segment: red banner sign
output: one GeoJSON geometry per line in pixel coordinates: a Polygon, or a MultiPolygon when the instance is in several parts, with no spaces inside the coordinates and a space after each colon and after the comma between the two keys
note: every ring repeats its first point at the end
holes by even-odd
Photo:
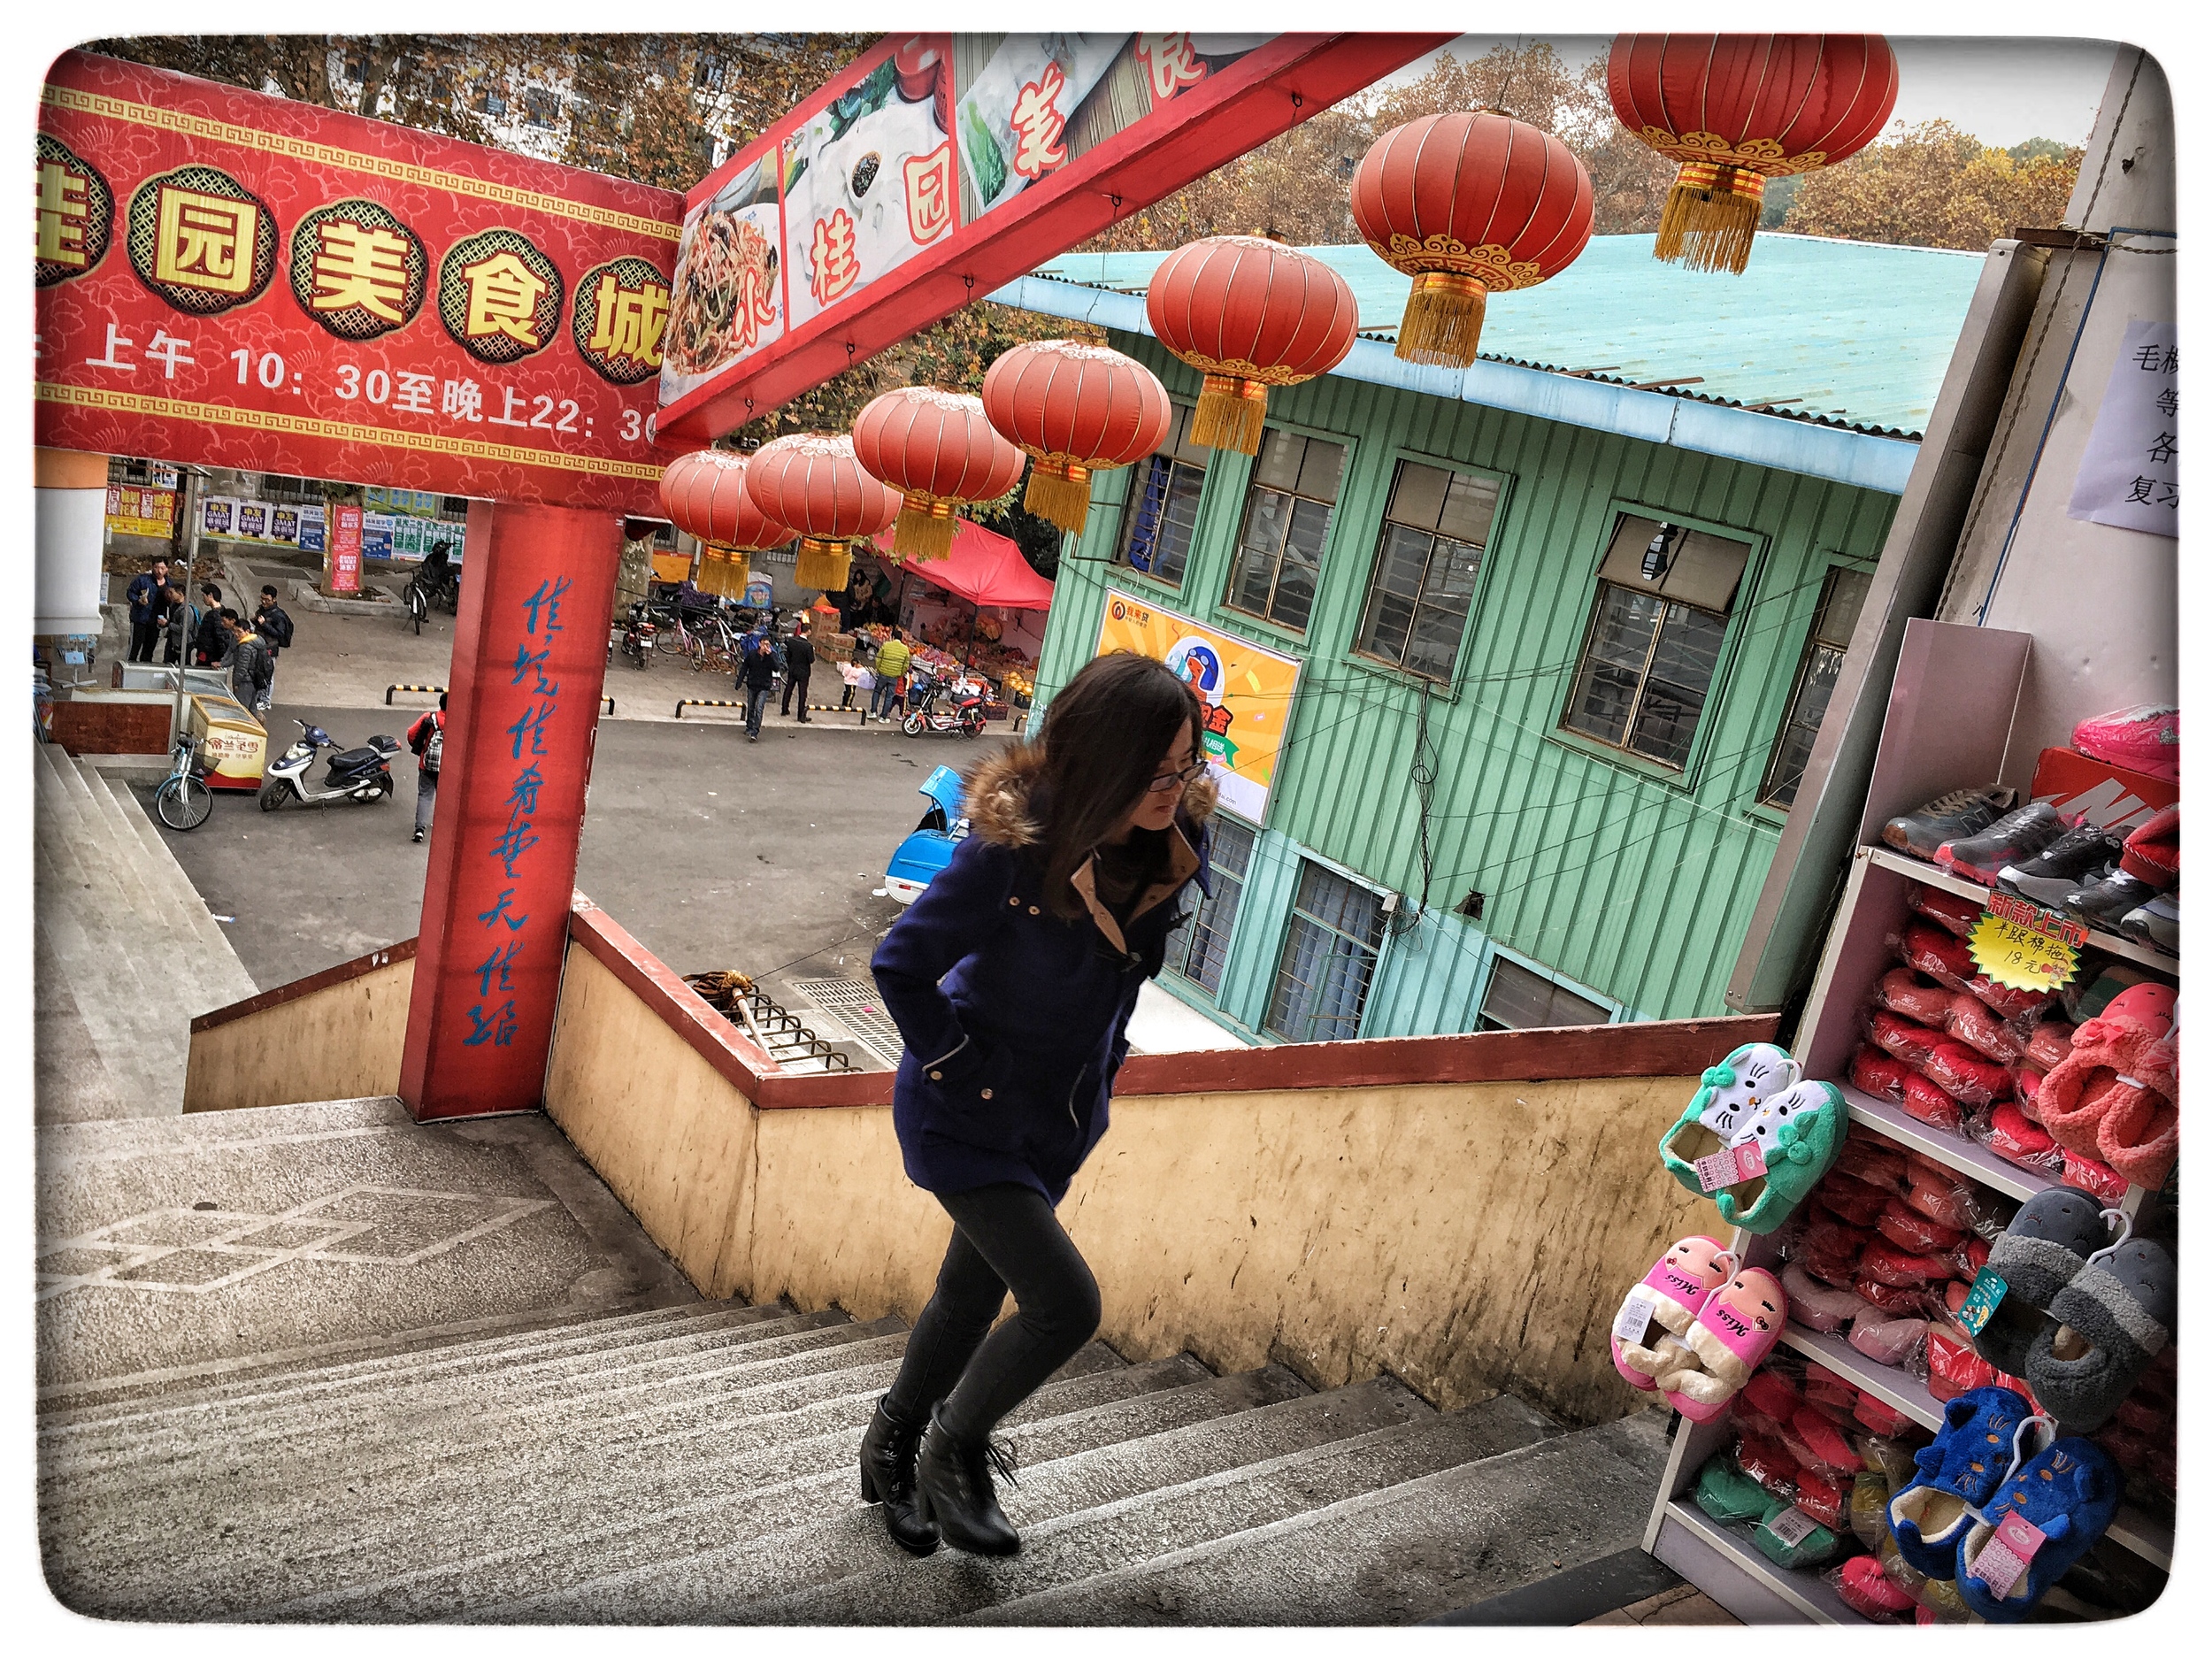
{"type": "Polygon", "coordinates": [[[331,507],[328,555],[329,587],[333,594],[357,594],[360,587],[360,571],[364,511],[358,505],[337,503],[331,507]]]}
{"type": "Polygon", "coordinates": [[[39,444],[510,501],[652,511],[661,465],[649,439],[682,202],[668,192],[350,115],[73,51],[58,60],[42,91],[36,158],[36,433],[39,444]]]}
{"type": "Polygon", "coordinates": [[[658,436],[666,444],[706,442],[943,317],[1448,41],[1448,35],[1291,35],[1109,34],[980,35],[939,34],[889,36],[688,194],[661,373],[658,436]]]}

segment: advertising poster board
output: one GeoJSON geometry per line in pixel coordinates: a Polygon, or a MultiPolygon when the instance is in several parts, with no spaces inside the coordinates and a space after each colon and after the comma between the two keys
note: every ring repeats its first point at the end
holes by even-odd
{"type": "Polygon", "coordinates": [[[170,539],[174,528],[177,496],[173,490],[112,485],[107,489],[104,513],[105,529],[114,534],[170,539]]]}
{"type": "Polygon", "coordinates": [[[1198,622],[1108,588],[1095,655],[1126,649],[1162,661],[1194,688],[1204,711],[1206,755],[1224,806],[1255,825],[1263,825],[1286,730],[1302,665],[1297,660],[1203,626],[1198,622]]]}
{"type": "Polygon", "coordinates": [[[330,510],[330,534],[326,562],[328,591],[334,594],[357,594],[359,590],[363,542],[362,533],[363,510],[356,504],[335,503],[330,510]]]}

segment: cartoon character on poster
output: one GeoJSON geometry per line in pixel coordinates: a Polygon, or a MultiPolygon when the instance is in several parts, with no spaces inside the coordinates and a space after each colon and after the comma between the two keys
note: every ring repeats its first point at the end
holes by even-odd
{"type": "Polygon", "coordinates": [[[710,198],[687,212],[679,248],[668,323],[662,342],[661,403],[673,402],[722,369],[781,336],[783,330],[782,280],[776,157],[772,152],[738,173],[710,198]]]}
{"type": "Polygon", "coordinates": [[[954,145],[943,124],[950,99],[938,96],[949,69],[931,36],[917,36],[803,125],[782,145],[785,195],[785,257],[788,263],[791,326],[795,328],[912,257],[953,228],[956,209],[954,145]]]}
{"type": "Polygon", "coordinates": [[[1186,634],[1171,648],[1164,660],[1166,666],[1192,687],[1204,710],[1206,727],[1205,744],[1209,757],[1228,771],[1235,770],[1237,747],[1227,733],[1234,715],[1222,705],[1225,675],[1219,654],[1203,639],[1186,634]]]}

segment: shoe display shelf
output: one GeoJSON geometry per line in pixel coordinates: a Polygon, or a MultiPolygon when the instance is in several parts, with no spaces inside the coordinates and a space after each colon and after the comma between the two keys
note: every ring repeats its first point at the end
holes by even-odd
{"type": "MultiPolygon", "coordinates": [[[[1861,1035],[1861,1009],[1876,980],[1893,962],[1888,941],[1905,924],[1909,887],[1916,881],[1980,900],[1989,890],[1878,843],[1880,825],[1950,788],[1997,776],[2029,636],[1916,621],[1909,627],[1855,851],[1793,1047],[1807,1078],[1836,1082],[1847,1100],[1850,1121],[2016,1201],[2058,1184],[2055,1179],[2014,1164],[1966,1137],[1929,1124],[1842,1082],[1861,1035]],[[1941,652],[1951,689],[1934,707],[1907,693],[1941,652]]],[[[1720,1524],[1697,1507],[1693,1495],[1699,1470],[1735,1435],[1727,1413],[1707,1424],[1681,1419],[1644,1537],[1644,1548],[1746,1623],[1871,1624],[1844,1603],[1821,1569],[1785,1569],[1765,1557],[1751,1541],[1749,1527],[1720,1524]]],[[[1790,1321],[1779,1343],[1932,1430],[1940,1425],[1942,1405],[1910,1371],[1878,1363],[1840,1339],[1790,1321]]],[[[2128,1503],[2105,1537],[2163,1571],[2170,1570],[2172,1528],[2128,1503]]],[[[2119,936],[2093,933],[2091,947],[2178,979],[2179,962],[2119,936]]],[[[1729,1243],[1744,1266],[1775,1268],[1778,1236],[1735,1231],[1729,1243]]],[[[2120,1208],[2133,1217],[2149,1194],[2131,1186],[2120,1208]]]]}

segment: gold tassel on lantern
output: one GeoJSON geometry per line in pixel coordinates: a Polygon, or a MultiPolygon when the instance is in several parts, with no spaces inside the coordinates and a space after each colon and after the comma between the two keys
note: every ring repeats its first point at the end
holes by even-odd
{"type": "Polygon", "coordinates": [[[799,542],[794,577],[795,586],[827,592],[841,591],[849,582],[850,565],[849,544],[803,536],[799,542]]]}
{"type": "Polygon", "coordinates": [[[1192,429],[1192,441],[1202,446],[1256,456],[1260,444],[1266,409],[1267,388],[1258,381],[1227,374],[1206,373],[1203,378],[1192,429]]]}
{"type": "Polygon", "coordinates": [[[1663,261],[1681,261],[1695,270],[1744,272],[1762,211],[1763,178],[1745,169],[1712,163],[1684,163],[1669,195],[1655,242],[1655,257],[1663,261]]]}
{"type": "Polygon", "coordinates": [[[1401,360],[1464,369],[1475,363],[1485,312],[1486,288],[1478,279],[1449,272],[1427,272],[1416,276],[1402,319],[1394,355],[1401,360]]]}
{"type": "Polygon", "coordinates": [[[947,558],[957,526],[952,502],[909,490],[903,496],[903,503],[893,533],[896,554],[902,560],[922,561],[947,558]]]}
{"type": "Polygon", "coordinates": [[[1072,461],[1039,458],[1033,464],[1023,505],[1029,511],[1071,533],[1080,534],[1086,526],[1090,496],[1090,468],[1072,461]]]}

